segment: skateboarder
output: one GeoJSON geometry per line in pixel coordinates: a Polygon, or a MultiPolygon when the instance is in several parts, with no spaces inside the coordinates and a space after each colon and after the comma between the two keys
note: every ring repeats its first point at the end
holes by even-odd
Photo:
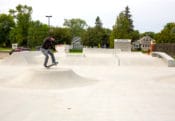
{"type": "Polygon", "coordinates": [[[56,63],[55,57],[51,50],[52,49],[56,50],[55,49],[54,45],[55,47],[55,39],[52,37],[47,37],[46,39],[45,37],[43,44],[42,43],[41,50],[42,52],[45,56],[44,67],[48,68],[52,65],[55,65],[59,63],[57,61],[56,63]],[[49,57],[50,54],[52,60],[52,64],[51,65],[47,65],[49,57]]]}

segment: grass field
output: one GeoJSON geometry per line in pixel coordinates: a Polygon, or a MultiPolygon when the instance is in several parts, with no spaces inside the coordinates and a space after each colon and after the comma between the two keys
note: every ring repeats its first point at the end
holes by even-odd
{"type": "Polygon", "coordinates": [[[11,51],[11,48],[4,48],[0,47],[0,51],[11,51]]]}

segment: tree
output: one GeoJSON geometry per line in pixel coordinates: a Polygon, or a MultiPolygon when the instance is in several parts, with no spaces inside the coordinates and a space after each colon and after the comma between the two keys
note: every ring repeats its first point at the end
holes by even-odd
{"type": "Polygon", "coordinates": [[[133,32],[134,28],[133,24],[133,20],[131,19],[132,15],[130,14],[130,10],[128,6],[127,5],[124,12],[126,19],[127,17],[128,23],[129,21],[129,26],[128,30],[129,32],[133,32]]]}
{"type": "Polygon", "coordinates": [[[49,31],[48,25],[44,24],[40,23],[42,22],[36,21],[32,21],[30,24],[30,26],[28,32],[28,39],[27,43],[28,47],[34,48],[32,47],[40,46],[42,44],[43,40],[47,35],[48,37],[48,29],[49,31]]]}
{"type": "Polygon", "coordinates": [[[156,37],[155,36],[155,33],[153,32],[145,32],[140,35],[142,37],[147,35],[151,37],[152,38],[156,37]]]}
{"type": "Polygon", "coordinates": [[[161,32],[156,34],[155,37],[157,43],[175,43],[175,30],[174,32],[175,28],[175,23],[167,23],[164,27],[162,31],[161,32]]]}
{"type": "Polygon", "coordinates": [[[97,48],[98,44],[98,41],[96,35],[97,35],[94,28],[90,27],[89,27],[85,33],[83,35],[82,39],[83,45],[92,47],[96,46],[97,48]]]}
{"type": "Polygon", "coordinates": [[[56,43],[61,44],[71,44],[72,35],[71,34],[71,30],[69,28],[65,28],[55,27],[56,28],[52,28],[52,32],[51,35],[54,36],[55,40],[56,38],[56,43]]]}
{"type": "Polygon", "coordinates": [[[82,38],[83,44],[84,45],[92,47],[108,47],[109,45],[109,40],[110,32],[112,32],[108,29],[106,29],[102,27],[102,23],[99,17],[97,17],[95,22],[95,26],[93,27],[89,27],[82,38]]]}
{"type": "Polygon", "coordinates": [[[15,25],[15,23],[12,16],[4,14],[0,14],[0,44],[1,46],[10,47],[11,45],[10,39],[9,38],[10,32],[13,28],[15,25]]]}
{"type": "Polygon", "coordinates": [[[126,39],[131,38],[131,37],[130,34],[131,36],[130,27],[131,29],[129,22],[129,21],[126,17],[124,13],[125,12],[121,12],[117,18],[116,24],[113,26],[113,29],[115,38],[126,39]]]}
{"type": "MultiPolygon", "coordinates": [[[[15,29],[19,31],[18,32],[16,36],[20,36],[23,38],[19,38],[23,40],[16,40],[19,44],[23,46],[27,46],[28,33],[29,25],[30,27],[31,17],[32,11],[32,7],[25,5],[21,5],[19,4],[16,8],[15,10],[11,9],[10,8],[9,12],[16,20],[17,24],[15,29]]],[[[20,39],[16,37],[15,37],[13,38],[20,39]]],[[[12,33],[11,35],[13,35],[12,33]]]]}
{"type": "Polygon", "coordinates": [[[15,26],[10,32],[9,38],[10,38],[11,43],[20,43],[20,42],[23,38],[21,34],[18,33],[22,33],[21,30],[22,29],[20,29],[15,26]]]}
{"type": "Polygon", "coordinates": [[[110,48],[114,48],[114,40],[115,38],[116,40],[115,35],[114,31],[112,31],[109,38],[109,46],[110,48]]]}
{"type": "Polygon", "coordinates": [[[76,19],[66,19],[64,20],[64,24],[63,25],[69,28],[70,28],[70,29],[72,33],[72,37],[79,36],[81,37],[82,33],[86,30],[85,29],[87,26],[86,22],[83,20],[78,18],[76,19]]]}
{"type": "Polygon", "coordinates": [[[111,32],[110,39],[110,47],[114,47],[114,39],[130,39],[134,40],[134,39],[138,38],[139,32],[134,30],[133,21],[131,18],[131,16],[130,11],[128,5],[125,9],[125,11],[120,12],[119,16],[117,18],[114,26],[113,27],[112,34],[111,32]]]}
{"type": "Polygon", "coordinates": [[[134,30],[131,34],[132,40],[132,42],[139,40],[140,36],[140,34],[138,30],[134,30]]]}
{"type": "Polygon", "coordinates": [[[110,38],[111,30],[106,28],[104,28],[104,33],[102,41],[102,46],[105,47],[105,45],[108,49],[110,46],[110,38]]]}

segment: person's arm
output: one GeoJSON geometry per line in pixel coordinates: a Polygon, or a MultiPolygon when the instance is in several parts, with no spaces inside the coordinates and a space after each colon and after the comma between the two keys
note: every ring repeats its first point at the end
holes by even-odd
{"type": "Polygon", "coordinates": [[[51,43],[51,49],[55,51],[56,51],[55,47],[56,43],[57,42],[53,41],[51,43]]]}

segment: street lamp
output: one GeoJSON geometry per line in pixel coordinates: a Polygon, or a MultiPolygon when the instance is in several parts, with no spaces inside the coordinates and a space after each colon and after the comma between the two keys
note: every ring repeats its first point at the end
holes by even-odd
{"type": "Polygon", "coordinates": [[[53,16],[50,15],[45,16],[48,18],[48,25],[50,29],[50,18],[53,16]]]}

